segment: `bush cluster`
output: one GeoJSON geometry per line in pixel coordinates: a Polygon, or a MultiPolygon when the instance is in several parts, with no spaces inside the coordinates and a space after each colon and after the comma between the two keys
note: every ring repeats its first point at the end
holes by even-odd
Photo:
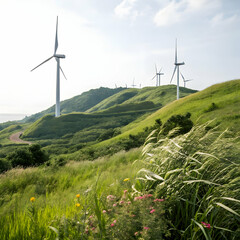
{"type": "Polygon", "coordinates": [[[11,153],[7,155],[6,159],[11,163],[12,167],[16,167],[18,166],[23,167],[38,166],[49,160],[49,156],[42,150],[40,145],[38,144],[33,144],[26,148],[24,148],[18,149],[11,153]]]}

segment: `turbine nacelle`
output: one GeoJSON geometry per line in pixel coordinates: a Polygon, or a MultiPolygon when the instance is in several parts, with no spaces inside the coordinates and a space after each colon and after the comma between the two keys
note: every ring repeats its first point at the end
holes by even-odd
{"type": "Polygon", "coordinates": [[[53,57],[58,58],[66,58],[66,56],[62,54],[54,54],[53,57]]]}
{"type": "Polygon", "coordinates": [[[186,64],[183,62],[181,63],[173,63],[177,66],[184,65],[186,64]]]}

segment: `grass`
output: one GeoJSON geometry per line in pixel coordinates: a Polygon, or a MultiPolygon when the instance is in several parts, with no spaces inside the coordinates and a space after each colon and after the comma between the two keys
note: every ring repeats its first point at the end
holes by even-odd
{"type": "Polygon", "coordinates": [[[234,137],[233,133],[228,131],[220,132],[216,129],[206,130],[210,122],[203,125],[194,127],[189,133],[172,139],[166,138],[164,139],[160,138],[156,144],[150,137],[143,149],[145,168],[139,171],[139,182],[135,185],[138,190],[150,190],[156,192],[161,196],[165,196],[168,209],[166,214],[171,226],[171,239],[238,239],[240,235],[239,227],[240,215],[240,200],[239,181],[240,177],[239,173],[240,167],[239,150],[240,144],[239,137],[234,137]]]}
{"type": "Polygon", "coordinates": [[[85,195],[86,190],[91,191],[95,184],[97,176],[100,173],[101,188],[106,190],[113,195],[123,191],[125,186],[123,180],[125,178],[133,178],[138,168],[132,166],[132,162],[139,158],[140,150],[133,150],[127,153],[121,152],[111,158],[100,159],[93,162],[72,162],[65,166],[57,169],[49,168],[39,168],[17,169],[12,170],[0,176],[0,210],[1,208],[0,227],[1,231],[0,235],[0,239],[42,239],[44,235],[48,239],[54,239],[55,234],[47,227],[55,220],[57,216],[62,216],[69,217],[76,213],[76,208],[74,200],[76,194],[85,195]],[[30,212],[32,204],[29,200],[32,196],[36,198],[35,206],[34,221],[32,221],[30,212]]]}

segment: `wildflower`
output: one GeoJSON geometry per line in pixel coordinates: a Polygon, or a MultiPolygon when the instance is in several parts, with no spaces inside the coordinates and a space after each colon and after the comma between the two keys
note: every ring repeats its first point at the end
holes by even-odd
{"type": "Polygon", "coordinates": [[[92,227],[92,231],[93,231],[97,228],[94,227],[92,227]]]}
{"type": "Polygon", "coordinates": [[[101,212],[106,213],[106,210],[104,210],[101,212]]]}
{"type": "Polygon", "coordinates": [[[154,199],[154,202],[163,202],[165,200],[163,199],[154,199]]]}
{"type": "Polygon", "coordinates": [[[116,223],[117,221],[118,220],[114,220],[113,223],[116,223]]]}
{"type": "Polygon", "coordinates": [[[124,193],[127,193],[128,191],[129,190],[124,190],[124,193]]]}
{"type": "Polygon", "coordinates": [[[113,222],[110,226],[112,227],[116,225],[114,224],[113,222]]]}
{"type": "Polygon", "coordinates": [[[80,203],[76,203],[76,207],[80,207],[80,203]]]}
{"type": "Polygon", "coordinates": [[[139,233],[140,232],[135,232],[134,234],[136,237],[139,233]]]}
{"type": "Polygon", "coordinates": [[[147,197],[153,197],[153,195],[152,194],[148,194],[147,197]]]}
{"type": "Polygon", "coordinates": [[[35,200],[35,197],[31,197],[30,200],[32,202],[36,201],[35,200]]]}
{"type": "Polygon", "coordinates": [[[130,180],[130,178],[126,178],[122,181],[126,182],[130,180]]]}
{"type": "Polygon", "coordinates": [[[107,200],[111,201],[115,199],[116,197],[112,195],[108,195],[107,198],[107,200]]]}
{"type": "Polygon", "coordinates": [[[144,227],[144,230],[149,230],[151,228],[148,227],[144,227]]]}
{"type": "Polygon", "coordinates": [[[118,203],[123,204],[124,204],[124,201],[122,200],[118,203]]]}
{"type": "Polygon", "coordinates": [[[155,212],[155,209],[152,209],[150,212],[151,214],[155,212]]]}
{"type": "Polygon", "coordinates": [[[203,222],[201,222],[206,228],[210,229],[211,227],[211,225],[207,223],[203,222]]]}
{"type": "Polygon", "coordinates": [[[113,203],[113,207],[116,207],[117,206],[116,202],[114,205],[113,203]]]}
{"type": "Polygon", "coordinates": [[[130,205],[131,203],[131,201],[128,201],[127,204],[130,205]]]}
{"type": "Polygon", "coordinates": [[[80,194],[77,194],[76,197],[79,198],[80,196],[80,194]]]}

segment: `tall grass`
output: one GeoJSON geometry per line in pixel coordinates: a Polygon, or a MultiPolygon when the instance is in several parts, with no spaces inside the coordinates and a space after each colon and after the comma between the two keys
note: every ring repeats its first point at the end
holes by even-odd
{"type": "Polygon", "coordinates": [[[208,123],[203,125],[194,127],[188,134],[174,138],[161,138],[156,141],[151,135],[147,140],[143,151],[145,168],[141,169],[139,173],[138,181],[135,186],[137,190],[141,191],[145,190],[152,191],[165,198],[167,205],[167,210],[166,214],[169,221],[169,225],[171,236],[169,239],[239,239],[240,235],[239,223],[240,217],[240,167],[239,150],[240,143],[239,138],[234,137],[230,131],[219,132],[215,129],[208,130],[208,123]]]}
{"type": "MultiPolygon", "coordinates": [[[[72,162],[65,166],[56,169],[50,168],[40,168],[14,169],[0,176],[0,240],[15,239],[56,239],[56,234],[49,226],[55,227],[64,226],[62,229],[66,228],[74,222],[69,220],[81,215],[83,217],[80,213],[84,207],[85,212],[89,211],[88,209],[94,202],[94,188],[96,181],[98,172],[101,174],[98,186],[98,193],[105,191],[116,195],[123,192],[124,187],[123,178],[134,178],[138,168],[132,166],[132,162],[139,158],[140,150],[136,149],[128,152],[121,152],[111,157],[102,158],[92,162],[72,162]],[[76,194],[81,194],[80,208],[76,208],[76,194]],[[36,197],[35,203],[30,202],[30,197],[36,197]]],[[[77,234],[77,230],[74,228],[75,232],[70,230],[71,234],[77,234]]],[[[60,232],[59,234],[67,235],[60,232]]]]}

